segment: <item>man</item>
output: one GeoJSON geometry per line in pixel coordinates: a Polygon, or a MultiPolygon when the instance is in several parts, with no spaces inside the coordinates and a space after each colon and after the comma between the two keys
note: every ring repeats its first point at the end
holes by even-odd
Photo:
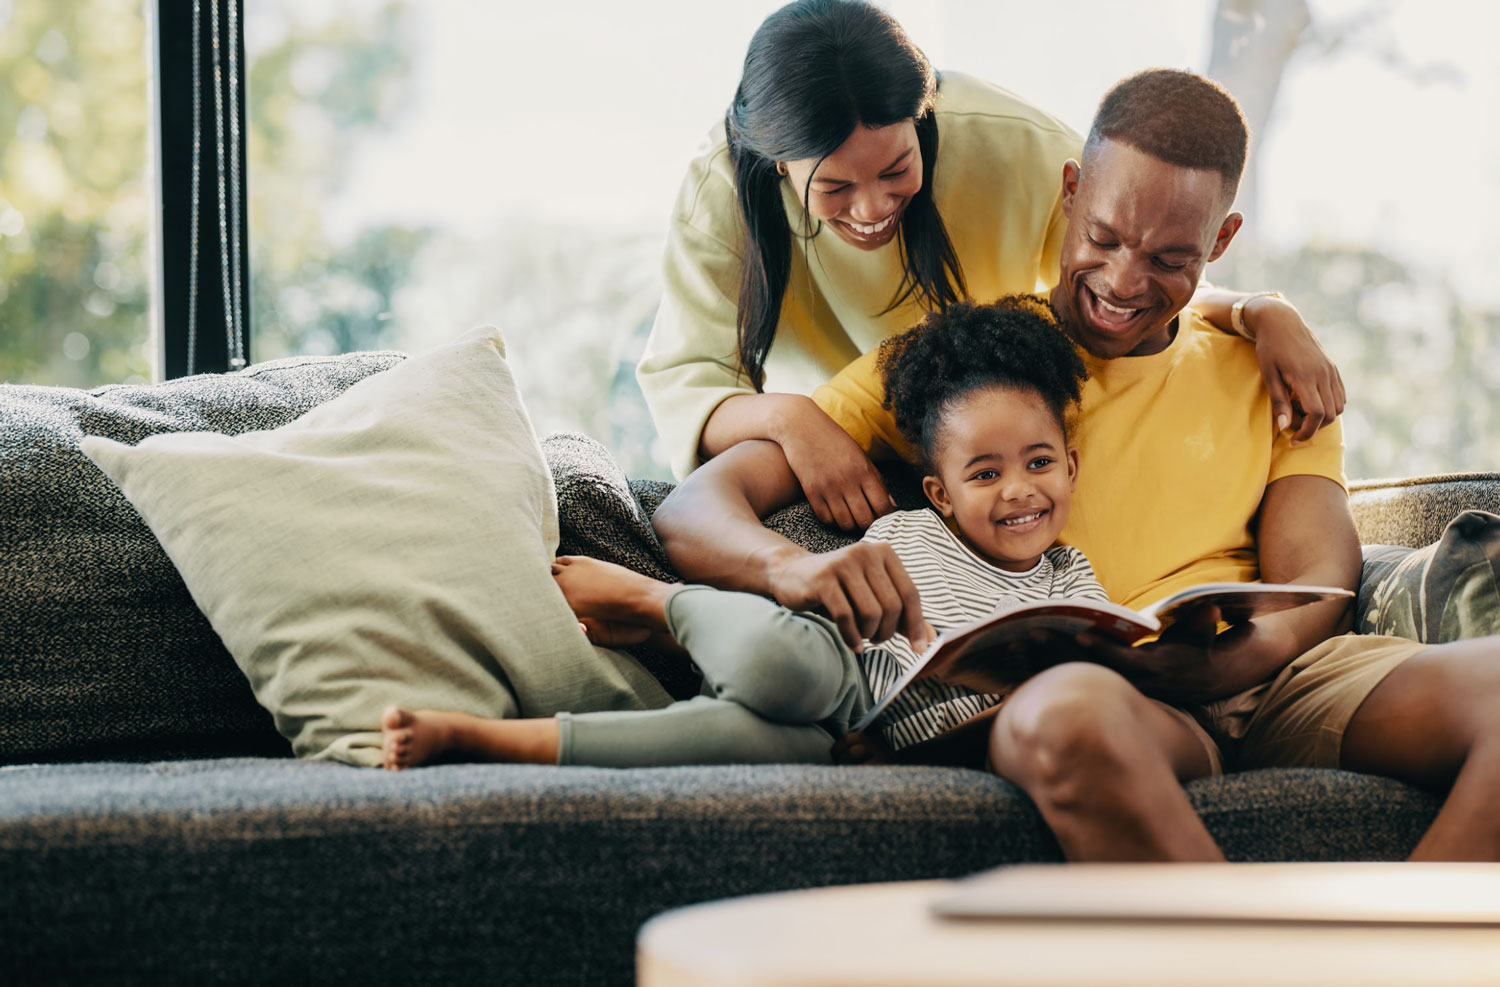
{"type": "MultiPolygon", "coordinates": [[[[1248,343],[1207,330],[1185,307],[1206,265],[1225,251],[1243,220],[1231,210],[1249,139],[1237,104],[1221,88],[1189,73],[1153,69],[1124,81],[1104,97],[1080,162],[1064,167],[1062,197],[1069,224],[1052,304],[1090,365],[1078,430],[1080,470],[1074,512],[1061,539],[1084,550],[1114,600],[1139,607],[1186,585],[1220,579],[1356,586],[1361,557],[1344,487],[1341,432],[1335,425],[1296,445],[1273,416],[1248,343]]],[[[1087,638],[1050,645],[1080,649],[1094,661],[1062,663],[1020,686],[1003,707],[989,736],[989,756],[1000,772],[1030,793],[1070,859],[1223,859],[1180,787],[1182,781],[1218,772],[1228,755],[1240,766],[1313,765],[1380,773],[1451,792],[1414,859],[1500,859],[1500,682],[1500,638],[1429,647],[1397,639],[1348,635],[1353,615],[1342,601],[1261,618],[1218,635],[1187,627],[1140,648],[1125,649],[1087,638]]],[[[688,578],[769,594],[791,608],[823,607],[851,641],[902,632],[919,643],[929,635],[910,581],[883,545],[862,543],[825,555],[811,555],[761,527],[757,517],[796,496],[796,484],[777,445],[746,442],[691,475],[657,513],[657,528],[675,565],[688,578]]],[[[816,396],[819,404],[870,452],[903,451],[880,400],[873,355],[856,362],[816,396]]]]}

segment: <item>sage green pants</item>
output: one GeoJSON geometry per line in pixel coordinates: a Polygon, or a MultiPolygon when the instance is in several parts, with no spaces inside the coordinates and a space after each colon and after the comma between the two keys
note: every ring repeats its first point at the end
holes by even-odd
{"type": "Polygon", "coordinates": [[[832,743],[871,705],[868,685],[855,655],[844,643],[834,624],[822,616],[793,612],[764,597],[688,584],[673,591],[665,606],[669,629],[704,677],[703,695],[658,709],[557,714],[560,728],[559,763],[615,767],[778,762],[830,763],[832,743]]]}

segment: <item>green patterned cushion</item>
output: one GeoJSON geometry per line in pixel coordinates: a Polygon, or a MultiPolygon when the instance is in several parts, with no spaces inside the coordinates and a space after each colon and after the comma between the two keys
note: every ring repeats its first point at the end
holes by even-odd
{"type": "Polygon", "coordinates": [[[1433,644],[1500,633],[1500,515],[1470,509],[1453,518],[1438,541],[1421,549],[1378,545],[1366,546],[1359,599],[1359,632],[1394,635],[1433,644]]]}

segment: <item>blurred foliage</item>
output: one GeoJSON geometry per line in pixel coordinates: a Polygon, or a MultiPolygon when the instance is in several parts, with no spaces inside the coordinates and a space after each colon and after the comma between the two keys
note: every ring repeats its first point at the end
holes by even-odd
{"type": "Polygon", "coordinates": [[[1346,472],[1352,478],[1407,476],[1444,471],[1500,469],[1500,360],[1500,313],[1472,307],[1442,275],[1416,271],[1387,254],[1363,246],[1310,243],[1291,253],[1262,257],[1268,284],[1278,285],[1294,300],[1339,367],[1349,395],[1343,423],[1347,447],[1346,472]]]}
{"type": "Polygon", "coordinates": [[[0,102],[0,381],[85,386],[150,378],[148,230],[151,222],[150,199],[144,186],[148,111],[145,31],[140,0],[71,0],[65,3],[0,1],[0,76],[8,93],[0,102]]]}
{"type": "MultiPolygon", "coordinates": [[[[420,50],[414,4],[391,1],[318,4],[266,3],[247,10],[260,30],[247,77],[252,359],[381,348],[424,349],[479,323],[500,325],[538,432],[575,428],[606,442],[631,475],[666,477],[633,372],[659,295],[660,230],[606,229],[539,215],[512,215],[480,238],[433,228],[376,224],[342,236],[330,233],[324,217],[379,134],[393,132],[413,110],[412,59],[420,50]]],[[[144,182],[148,116],[146,42],[141,0],[0,0],[0,71],[12,97],[0,101],[0,380],[88,386],[148,376],[149,198],[144,182]]],[[[1239,277],[1216,263],[1215,280],[1279,287],[1295,300],[1341,367],[1351,398],[1345,421],[1350,476],[1400,475],[1500,465],[1499,312],[1476,310],[1443,278],[1363,246],[1313,243],[1291,253],[1261,256],[1247,242],[1230,253],[1239,277]]]]}
{"type": "Polygon", "coordinates": [[[255,361],[301,353],[334,353],[390,347],[395,333],[391,308],[430,232],[425,229],[386,225],[363,228],[348,242],[332,240],[324,225],[324,205],[346,186],[365,139],[396,126],[408,107],[410,13],[406,3],[339,5],[335,17],[305,20],[307,5],[281,4],[276,9],[284,19],[272,44],[253,53],[248,68],[248,142],[251,294],[251,355],[255,361]]]}

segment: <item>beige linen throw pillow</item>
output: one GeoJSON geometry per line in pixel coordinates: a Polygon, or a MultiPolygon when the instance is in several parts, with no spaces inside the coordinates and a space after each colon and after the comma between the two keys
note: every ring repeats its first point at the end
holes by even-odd
{"type": "Polygon", "coordinates": [[[298,756],[379,764],[379,717],[386,704],[460,710],[484,716],[548,715],[561,710],[630,709],[665,705],[670,697],[627,655],[589,645],[549,572],[559,535],[553,483],[512,377],[499,331],[486,328],[364,380],[284,427],[234,436],[202,432],[155,435],[133,447],[90,435],[82,450],[117,483],[159,539],[188,588],[298,756]]]}

